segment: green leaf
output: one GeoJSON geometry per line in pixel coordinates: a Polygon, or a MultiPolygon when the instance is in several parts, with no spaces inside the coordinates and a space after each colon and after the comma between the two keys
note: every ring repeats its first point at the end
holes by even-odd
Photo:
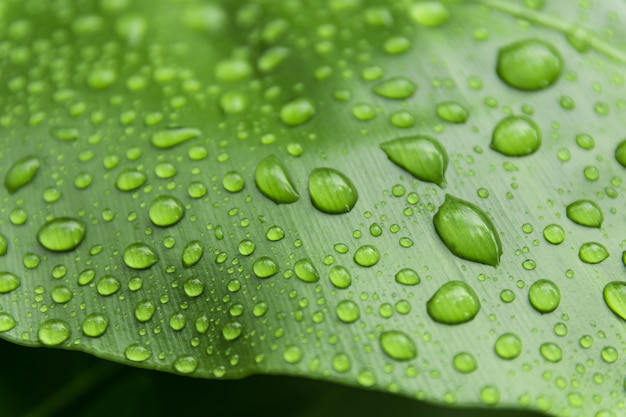
{"type": "Polygon", "coordinates": [[[623,144],[626,104],[623,15],[619,2],[561,2],[488,0],[437,2],[330,0],[312,6],[306,2],[145,0],[53,3],[42,1],[0,3],[1,175],[4,179],[0,212],[0,337],[18,344],[80,350],[110,360],[163,371],[214,379],[239,378],[253,374],[286,374],[326,380],[438,403],[525,409],[560,415],[618,416],[624,413],[626,326],[622,229],[624,225],[623,144]]]}

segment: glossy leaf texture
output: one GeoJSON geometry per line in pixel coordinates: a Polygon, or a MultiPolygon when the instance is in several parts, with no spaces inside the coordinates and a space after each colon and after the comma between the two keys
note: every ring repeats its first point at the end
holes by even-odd
{"type": "Polygon", "coordinates": [[[288,374],[339,382],[438,403],[527,409],[559,416],[619,416],[625,412],[625,341],[623,148],[626,102],[623,9],[618,1],[559,2],[484,0],[466,2],[326,0],[313,9],[306,1],[247,1],[107,0],[65,3],[7,0],[0,9],[0,107],[0,175],[4,188],[0,196],[0,337],[19,344],[81,350],[103,358],[147,368],[204,378],[238,378],[253,374],[288,374]],[[401,138],[425,138],[429,144],[387,154],[384,146],[401,138]],[[450,220],[436,231],[436,213],[450,220]]]}

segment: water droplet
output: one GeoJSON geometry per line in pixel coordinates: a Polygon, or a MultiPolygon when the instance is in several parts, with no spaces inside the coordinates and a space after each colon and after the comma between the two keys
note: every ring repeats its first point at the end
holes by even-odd
{"type": "Polygon", "coordinates": [[[63,304],[69,302],[73,297],[72,291],[68,287],[64,285],[60,285],[53,288],[51,292],[51,297],[54,302],[59,304],[63,304]]]}
{"type": "Polygon", "coordinates": [[[506,289],[504,291],[503,289],[500,295],[501,300],[506,303],[510,303],[514,301],[516,297],[514,292],[510,290],[506,289]]]}
{"type": "Polygon", "coordinates": [[[371,245],[365,245],[360,247],[355,251],[354,258],[354,262],[363,267],[370,267],[378,263],[380,257],[380,253],[376,247],[371,245]]]}
{"type": "Polygon", "coordinates": [[[577,224],[588,227],[600,228],[604,220],[604,216],[600,207],[594,202],[590,200],[578,200],[568,205],[566,209],[566,216],[572,221],[577,224]]]}
{"type": "Polygon", "coordinates": [[[344,353],[339,353],[335,355],[332,361],[332,365],[335,370],[340,373],[344,373],[350,370],[352,365],[349,356],[344,353]]]}
{"type": "Polygon", "coordinates": [[[90,72],[87,78],[87,83],[91,88],[99,90],[100,89],[104,89],[110,87],[117,80],[117,75],[115,71],[109,68],[96,68],[90,72]]]}
{"type": "Polygon", "coordinates": [[[553,282],[546,279],[540,279],[532,284],[529,291],[529,300],[532,306],[539,312],[543,314],[549,313],[555,310],[560,303],[561,299],[560,288],[553,282]]]}
{"type": "Polygon", "coordinates": [[[8,250],[8,241],[6,237],[2,234],[0,232],[0,256],[5,256],[8,250]]]}
{"type": "Polygon", "coordinates": [[[481,390],[481,394],[480,394],[482,402],[488,405],[497,405],[500,401],[500,393],[498,388],[490,385],[485,387],[481,390]]]}
{"type": "Polygon", "coordinates": [[[337,316],[342,322],[347,323],[352,323],[358,320],[360,316],[360,309],[358,305],[354,302],[350,300],[344,300],[339,302],[336,308],[336,312],[337,316]]]}
{"type": "Polygon", "coordinates": [[[436,231],[443,242],[450,251],[460,258],[496,267],[499,263],[502,252],[501,242],[495,227],[485,212],[473,204],[446,194],[444,203],[435,215],[433,220],[436,231]]]}
{"type": "Polygon", "coordinates": [[[103,276],[97,281],[96,288],[99,294],[103,296],[109,296],[114,294],[121,288],[121,284],[119,280],[115,277],[110,275],[103,276]]]}
{"type": "Polygon", "coordinates": [[[50,319],[41,323],[38,329],[37,338],[42,344],[48,346],[57,346],[68,340],[71,334],[70,326],[64,321],[57,319],[50,319]]]}
{"type": "Polygon", "coordinates": [[[495,128],[493,132],[490,148],[504,155],[514,157],[518,157],[530,155],[536,152],[541,147],[541,132],[538,126],[529,118],[525,116],[509,116],[500,121],[495,128]]]}
{"type": "Polygon", "coordinates": [[[205,288],[205,285],[199,278],[193,277],[184,281],[183,287],[186,294],[190,297],[195,297],[199,296],[203,293],[205,288]]]}
{"type": "Polygon", "coordinates": [[[411,286],[419,284],[421,280],[418,274],[415,270],[409,268],[405,268],[397,272],[395,276],[395,281],[398,283],[411,286]]]}
{"type": "Polygon", "coordinates": [[[405,99],[413,96],[417,89],[417,85],[410,80],[404,77],[396,77],[384,81],[378,84],[373,87],[373,92],[382,97],[392,99],[405,99]]]}
{"type": "Polygon", "coordinates": [[[194,139],[198,138],[201,134],[200,130],[192,128],[171,128],[163,130],[154,133],[151,139],[151,143],[156,147],[162,149],[167,149],[188,141],[194,139]]]}
{"type": "Polygon", "coordinates": [[[300,362],[303,356],[303,352],[302,351],[299,347],[295,346],[288,346],[284,352],[283,355],[284,360],[288,363],[293,364],[300,362]]]}
{"type": "Polygon", "coordinates": [[[183,251],[182,258],[183,264],[185,268],[189,268],[199,262],[202,257],[204,252],[204,248],[202,243],[198,240],[194,240],[187,244],[183,251]]]}
{"type": "Polygon", "coordinates": [[[510,360],[517,358],[521,354],[522,350],[522,343],[520,338],[516,335],[512,333],[505,333],[498,338],[495,345],[495,350],[498,356],[503,359],[510,360]]]}
{"type": "Polygon", "coordinates": [[[14,290],[20,286],[21,282],[20,278],[16,275],[10,272],[2,271],[4,272],[0,272],[0,294],[8,293],[14,290]]]}
{"type": "Polygon", "coordinates": [[[565,239],[565,232],[563,228],[559,225],[555,224],[550,224],[545,227],[543,231],[543,235],[546,240],[550,243],[554,245],[558,245],[562,243],[565,239]]]}
{"type": "Polygon", "coordinates": [[[0,333],[9,331],[9,330],[13,329],[16,325],[17,324],[14,318],[10,314],[2,312],[0,312],[0,333]]]}
{"type": "Polygon", "coordinates": [[[98,313],[94,313],[87,316],[84,320],[82,324],[82,331],[85,336],[92,337],[98,337],[103,335],[106,331],[108,327],[109,323],[107,317],[102,314],[98,313]]]}
{"type": "Polygon", "coordinates": [[[266,197],[278,204],[288,204],[293,203],[299,199],[299,195],[296,190],[295,186],[285,166],[275,156],[270,155],[259,162],[256,168],[255,175],[255,179],[257,187],[266,197]]]}
{"type": "Polygon", "coordinates": [[[358,192],[348,177],[339,171],[331,168],[316,168],[311,173],[309,177],[309,193],[312,204],[319,210],[328,214],[339,214],[346,213],[352,210],[358,199],[358,192]]]}
{"type": "Polygon", "coordinates": [[[350,287],[352,281],[350,272],[346,268],[342,266],[333,266],[330,271],[330,281],[336,288],[343,289],[350,287]]]}
{"type": "Polygon", "coordinates": [[[238,245],[238,250],[240,254],[244,256],[248,256],[252,254],[255,250],[256,248],[255,243],[248,239],[243,239],[238,245]]]}
{"type": "Polygon", "coordinates": [[[579,258],[584,262],[590,264],[596,264],[600,263],[606,259],[610,256],[609,252],[607,248],[601,244],[596,242],[587,242],[582,245],[579,250],[579,258]]]}
{"type": "Polygon", "coordinates": [[[25,156],[14,163],[8,170],[5,176],[4,184],[11,195],[32,181],[40,168],[41,162],[36,156],[25,156]]]}
{"type": "Polygon", "coordinates": [[[283,122],[284,123],[289,126],[297,126],[305,123],[311,119],[315,115],[316,110],[312,102],[306,99],[296,99],[283,106],[280,113],[280,117],[283,122]]]}
{"type": "Polygon", "coordinates": [[[618,281],[614,281],[609,283],[604,287],[603,294],[604,301],[611,310],[614,313],[621,318],[626,321],[626,282],[618,281]]]}
{"type": "Polygon", "coordinates": [[[381,347],[386,354],[393,359],[401,361],[407,361],[415,359],[417,356],[417,348],[415,344],[408,335],[400,331],[391,330],[382,333],[380,339],[381,347]]]}
{"type": "Polygon", "coordinates": [[[220,98],[220,106],[225,114],[240,114],[244,112],[248,106],[249,101],[246,95],[240,92],[236,91],[226,91],[220,98]]]}
{"type": "Polygon", "coordinates": [[[152,356],[152,352],[145,347],[139,344],[132,344],[127,346],[124,352],[126,359],[127,359],[133,362],[143,362],[147,360],[152,356]]]}
{"type": "Polygon", "coordinates": [[[145,173],[132,169],[126,169],[121,172],[118,176],[115,184],[118,190],[127,192],[135,190],[145,184],[147,177],[145,173]]]}
{"type": "Polygon", "coordinates": [[[453,365],[455,369],[459,372],[466,374],[472,373],[477,370],[478,366],[477,359],[470,353],[466,352],[462,352],[454,356],[453,365]]]}
{"type": "Polygon", "coordinates": [[[382,149],[393,163],[404,169],[416,178],[424,181],[434,183],[442,187],[445,186],[445,174],[448,163],[448,156],[446,150],[436,139],[425,136],[414,136],[411,137],[395,139],[381,144],[382,149]]]}
{"type": "Polygon", "coordinates": [[[235,171],[230,171],[225,173],[222,181],[222,185],[226,191],[233,193],[237,193],[243,190],[245,186],[245,181],[243,176],[239,172],[235,171]]]}
{"type": "Polygon", "coordinates": [[[183,217],[185,213],[185,209],[183,205],[179,200],[172,196],[166,195],[162,195],[157,197],[150,203],[149,214],[150,219],[154,225],[162,227],[172,226],[180,221],[183,217]]]}
{"type": "Polygon", "coordinates": [[[437,104],[437,109],[436,107],[437,114],[440,118],[451,123],[462,124],[466,122],[469,116],[467,109],[459,103],[452,101],[445,101],[437,104]]]}
{"type": "Polygon", "coordinates": [[[54,252],[62,252],[72,250],[79,246],[85,237],[86,227],[82,221],[76,219],[65,217],[61,217],[49,221],[40,227],[37,236],[39,243],[45,248],[54,252]]]}
{"type": "Polygon", "coordinates": [[[159,258],[153,248],[143,243],[133,243],[124,249],[123,260],[126,265],[131,268],[140,270],[149,268],[158,262],[159,258]]]}
{"type": "Polygon", "coordinates": [[[619,352],[615,348],[611,346],[606,346],[608,347],[603,348],[601,352],[601,356],[603,360],[607,363],[615,363],[617,360],[619,356],[619,352]]]}
{"type": "Polygon", "coordinates": [[[268,229],[266,233],[266,238],[270,241],[274,242],[282,240],[285,236],[285,232],[284,231],[280,226],[275,225],[268,228],[268,229]]]}
{"type": "Polygon", "coordinates": [[[619,143],[615,150],[615,158],[618,163],[623,167],[626,168],[626,139],[619,143]]]}
{"type": "Polygon", "coordinates": [[[301,259],[295,263],[294,268],[295,273],[298,278],[303,281],[311,283],[319,281],[319,275],[316,269],[312,263],[310,259],[301,259]]]}
{"type": "Polygon", "coordinates": [[[587,134],[578,134],[576,137],[576,142],[579,147],[586,150],[592,150],[595,146],[595,140],[591,135],[587,134]]]}
{"type": "Polygon", "coordinates": [[[352,114],[359,120],[365,121],[373,119],[376,115],[376,111],[373,107],[368,104],[364,103],[358,103],[353,106],[352,110],[352,114]]]}
{"type": "Polygon", "coordinates": [[[138,321],[143,323],[151,320],[156,310],[156,306],[153,302],[148,300],[145,300],[138,303],[135,308],[135,316],[138,321]]]}
{"type": "Polygon", "coordinates": [[[173,331],[179,331],[183,329],[186,325],[186,316],[182,313],[178,312],[174,312],[170,317],[169,320],[169,324],[173,331]]]}
{"type": "Polygon", "coordinates": [[[427,309],[428,313],[432,319],[440,323],[452,325],[461,324],[471,321],[478,313],[481,307],[479,299],[473,289],[467,284],[461,281],[450,281],[440,287],[427,303],[427,309]]]}
{"type": "Polygon", "coordinates": [[[538,39],[527,39],[510,44],[500,49],[498,54],[497,71],[499,77],[508,85],[519,90],[531,91],[544,89],[555,83],[560,76],[563,68],[563,62],[560,53],[553,45],[538,39]]]}
{"type": "Polygon", "coordinates": [[[556,362],[560,362],[563,358],[563,353],[561,348],[557,345],[553,343],[549,342],[541,345],[540,350],[541,355],[548,361],[556,363],[556,362]]]}
{"type": "Polygon", "coordinates": [[[267,257],[261,257],[254,262],[253,267],[254,274],[259,278],[263,279],[272,277],[279,272],[279,267],[271,258],[267,257]]]}

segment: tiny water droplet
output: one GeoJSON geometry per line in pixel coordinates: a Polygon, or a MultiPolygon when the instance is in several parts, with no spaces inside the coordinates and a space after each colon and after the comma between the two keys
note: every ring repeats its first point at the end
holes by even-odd
{"type": "Polygon", "coordinates": [[[57,319],[50,319],[41,323],[38,329],[37,335],[39,342],[47,346],[57,346],[68,340],[71,335],[70,326],[64,321],[57,319]]]}
{"type": "Polygon", "coordinates": [[[185,209],[183,205],[179,200],[172,196],[166,195],[162,195],[157,197],[150,203],[149,214],[150,219],[155,226],[166,227],[171,226],[179,222],[183,217],[185,213],[185,209]]]}
{"type": "Polygon", "coordinates": [[[407,361],[415,359],[417,356],[417,347],[410,337],[401,331],[392,330],[390,331],[386,331],[382,333],[380,339],[381,347],[386,354],[391,358],[400,361],[407,361]]]}
{"type": "Polygon", "coordinates": [[[156,147],[162,149],[168,149],[180,144],[199,137],[201,134],[200,130],[192,128],[184,128],[180,127],[178,128],[171,128],[159,131],[153,134],[151,138],[151,143],[156,147]]]}
{"type": "Polygon", "coordinates": [[[499,263],[502,252],[501,242],[495,227],[485,212],[473,204],[447,194],[443,204],[433,218],[434,225],[438,235],[451,252],[460,258],[496,267],[499,263]]]}
{"type": "Polygon", "coordinates": [[[545,227],[543,231],[543,235],[546,240],[550,243],[554,245],[558,245],[562,243],[565,239],[565,232],[563,228],[559,225],[555,224],[550,224],[545,227]]]}
{"type": "Polygon", "coordinates": [[[358,192],[348,177],[339,171],[331,168],[316,168],[311,173],[309,177],[309,193],[312,204],[319,210],[328,214],[339,214],[346,213],[352,210],[358,199],[358,192]]]}
{"type": "Polygon", "coordinates": [[[451,123],[462,124],[466,122],[469,116],[467,109],[459,103],[452,101],[446,101],[437,104],[436,112],[438,116],[443,120],[447,121],[451,123]]]}
{"type": "Polygon", "coordinates": [[[123,260],[126,265],[131,268],[140,270],[149,268],[158,262],[159,258],[154,249],[146,244],[137,242],[126,247],[123,254],[123,260]]]}
{"type": "Polygon", "coordinates": [[[577,224],[588,227],[600,228],[604,220],[604,216],[600,207],[594,202],[590,200],[579,200],[569,204],[566,208],[566,216],[572,221],[577,224]]]}
{"type": "Polygon", "coordinates": [[[312,102],[306,99],[297,99],[288,103],[281,108],[280,115],[282,122],[289,126],[298,126],[307,122],[316,114],[316,110],[312,102]]]}
{"type": "Polygon", "coordinates": [[[448,163],[448,156],[446,150],[436,139],[426,136],[414,136],[412,137],[400,138],[385,142],[380,145],[382,149],[387,155],[392,162],[408,172],[416,178],[428,182],[434,183],[442,187],[445,187],[445,174],[448,163]]]}
{"type": "Polygon", "coordinates": [[[199,262],[202,257],[204,253],[204,248],[203,243],[197,240],[193,240],[186,245],[183,251],[182,257],[183,267],[188,268],[199,262]]]}
{"type": "Polygon", "coordinates": [[[420,277],[414,269],[406,268],[399,271],[395,274],[395,281],[398,283],[409,286],[418,285],[421,281],[420,277]]]}
{"type": "Polygon", "coordinates": [[[19,277],[11,272],[4,271],[0,273],[0,294],[8,293],[16,289],[21,285],[21,281],[19,277]]]}
{"type": "Polygon", "coordinates": [[[296,262],[294,266],[294,270],[297,277],[302,281],[311,283],[319,281],[319,275],[316,269],[312,263],[310,259],[301,259],[296,262]]]}
{"type": "Polygon", "coordinates": [[[98,313],[94,313],[87,316],[84,320],[82,324],[82,331],[85,336],[92,337],[99,337],[103,335],[106,331],[108,327],[109,323],[107,317],[102,314],[98,313]]]}
{"type": "Polygon", "coordinates": [[[514,157],[520,157],[530,155],[536,152],[541,147],[541,131],[534,121],[525,116],[510,116],[501,120],[496,126],[493,132],[490,148],[504,155],[514,157]]]}
{"type": "Polygon", "coordinates": [[[37,236],[39,243],[45,248],[54,252],[63,252],[72,250],[79,246],[86,234],[86,226],[82,221],[67,217],[61,217],[49,221],[40,227],[37,236]]]}
{"type": "Polygon", "coordinates": [[[544,41],[536,39],[529,39],[516,42],[501,48],[498,53],[497,74],[507,85],[520,90],[529,91],[542,90],[554,84],[559,78],[563,69],[563,60],[558,50],[552,45],[544,41]]]}
{"type": "Polygon", "coordinates": [[[256,168],[255,175],[255,179],[257,187],[266,197],[278,204],[288,204],[293,203],[299,199],[299,195],[296,190],[295,186],[285,166],[275,156],[270,155],[259,162],[256,168]]]}
{"type": "Polygon", "coordinates": [[[336,312],[337,316],[342,322],[347,323],[352,323],[358,320],[360,316],[360,309],[358,305],[354,302],[350,300],[344,300],[339,302],[336,308],[336,312]]]}
{"type": "Polygon", "coordinates": [[[127,192],[135,190],[145,184],[147,180],[146,174],[140,171],[133,169],[128,169],[121,171],[116,180],[116,186],[118,190],[127,192]]]}
{"type": "Polygon", "coordinates": [[[271,258],[267,257],[261,257],[254,262],[253,267],[254,274],[259,278],[264,279],[269,278],[273,276],[279,272],[279,267],[271,258]]]}
{"type": "Polygon", "coordinates": [[[410,80],[404,77],[396,77],[384,81],[378,84],[373,87],[373,92],[382,97],[392,99],[405,99],[413,96],[417,89],[417,85],[410,80]]]}
{"type": "Polygon", "coordinates": [[[626,282],[618,281],[614,281],[607,284],[604,288],[603,293],[603,297],[605,302],[612,312],[626,321],[626,282]]]}
{"type": "Polygon", "coordinates": [[[434,320],[440,323],[452,325],[461,324],[471,321],[478,313],[481,307],[479,299],[473,289],[467,283],[460,281],[450,281],[440,287],[427,303],[427,310],[430,317],[434,320]]]}
{"type": "Polygon", "coordinates": [[[579,250],[579,256],[580,260],[586,263],[591,264],[596,264],[600,263],[606,259],[610,256],[610,254],[607,248],[601,244],[596,242],[587,242],[582,245],[579,250]]]}
{"type": "Polygon", "coordinates": [[[555,310],[561,302],[561,295],[559,287],[552,281],[545,279],[540,279],[532,284],[529,291],[529,300],[532,306],[539,312],[543,314],[549,313],[555,310]]]}
{"type": "Polygon", "coordinates": [[[371,245],[365,245],[360,247],[355,251],[354,258],[355,263],[363,267],[370,267],[377,264],[380,258],[380,252],[375,246],[371,245]]]}
{"type": "Polygon", "coordinates": [[[32,182],[40,167],[41,163],[40,159],[34,156],[25,156],[14,163],[8,170],[4,179],[4,184],[10,194],[14,193],[31,182],[32,182]]]}
{"type": "Polygon", "coordinates": [[[522,343],[520,338],[516,335],[512,333],[505,333],[498,338],[495,345],[495,349],[496,353],[499,357],[503,359],[510,360],[517,358],[521,354],[522,350],[522,343]]]}

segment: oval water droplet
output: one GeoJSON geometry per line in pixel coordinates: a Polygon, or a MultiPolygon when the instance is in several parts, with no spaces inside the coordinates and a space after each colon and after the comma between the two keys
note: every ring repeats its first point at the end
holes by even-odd
{"type": "Polygon", "coordinates": [[[516,42],[501,48],[498,53],[497,68],[497,75],[508,85],[519,90],[532,91],[544,89],[555,83],[559,78],[563,69],[563,60],[558,50],[552,45],[544,41],[536,39],[528,39],[516,42]]]}
{"type": "Polygon", "coordinates": [[[358,192],[349,178],[339,171],[331,168],[316,168],[311,173],[309,177],[309,193],[312,204],[319,210],[328,214],[339,214],[346,213],[352,210],[358,199],[358,192]]]}
{"type": "Polygon", "coordinates": [[[477,359],[470,353],[466,352],[462,352],[454,356],[453,365],[455,369],[459,372],[466,374],[472,373],[477,370],[478,366],[477,359]]]}
{"type": "Polygon", "coordinates": [[[490,148],[497,152],[507,156],[516,157],[520,157],[530,155],[534,153],[540,148],[542,135],[540,130],[533,120],[525,116],[509,116],[500,121],[496,126],[493,132],[490,148]]]}
{"type": "Polygon", "coordinates": [[[109,296],[115,294],[121,288],[121,284],[119,280],[115,277],[110,275],[104,275],[97,281],[96,286],[97,291],[100,295],[105,296],[109,296]]]}
{"type": "Polygon", "coordinates": [[[396,77],[384,81],[378,84],[373,87],[373,92],[382,97],[392,99],[405,99],[413,96],[417,89],[417,85],[410,80],[404,77],[396,77]]]}
{"type": "Polygon", "coordinates": [[[563,354],[562,349],[558,345],[554,343],[549,342],[541,345],[540,348],[540,353],[547,361],[555,363],[560,362],[563,358],[563,354]]]}
{"type": "Polygon", "coordinates": [[[485,212],[473,204],[446,194],[445,201],[433,218],[434,225],[438,235],[449,250],[460,258],[496,267],[499,263],[502,252],[501,242],[495,227],[485,212]]]}
{"type": "Polygon", "coordinates": [[[355,263],[363,267],[370,267],[378,263],[380,256],[380,252],[375,246],[371,245],[365,245],[360,247],[355,251],[354,258],[355,263]]]}
{"type": "Polygon", "coordinates": [[[135,190],[145,184],[147,180],[146,174],[140,171],[133,169],[128,169],[121,171],[116,180],[116,188],[121,191],[125,191],[126,192],[135,190]]]}
{"type": "Polygon", "coordinates": [[[452,123],[461,124],[466,122],[469,116],[467,109],[459,103],[452,101],[445,101],[437,104],[436,112],[439,117],[444,120],[452,123]]]}
{"type": "Polygon", "coordinates": [[[13,329],[17,324],[14,318],[10,314],[2,312],[0,312],[0,333],[5,332],[6,332],[13,329]]]}
{"type": "Polygon", "coordinates": [[[280,113],[280,117],[283,123],[289,126],[297,126],[305,123],[311,119],[315,115],[316,110],[312,102],[306,99],[296,99],[283,106],[280,113]]]}
{"type": "Polygon", "coordinates": [[[193,277],[184,281],[183,287],[186,294],[190,297],[197,297],[204,293],[205,285],[199,278],[193,277]]]}
{"type": "Polygon", "coordinates": [[[185,209],[183,205],[179,200],[172,196],[166,195],[162,195],[157,197],[150,203],[149,214],[150,219],[154,225],[162,227],[172,226],[180,221],[183,217],[185,213],[185,209]]]}
{"type": "Polygon", "coordinates": [[[187,244],[183,251],[182,257],[183,267],[188,268],[199,262],[203,255],[204,251],[203,243],[197,240],[193,240],[187,244]]]}
{"type": "Polygon", "coordinates": [[[168,149],[180,144],[199,137],[201,135],[201,131],[197,129],[177,127],[178,128],[171,128],[159,131],[153,134],[151,138],[151,143],[156,147],[162,149],[168,149]]]}
{"type": "Polygon", "coordinates": [[[546,279],[540,279],[532,284],[529,291],[529,300],[534,309],[543,314],[549,313],[555,310],[560,303],[561,299],[560,288],[553,282],[546,279]]]}
{"type": "Polygon", "coordinates": [[[473,289],[467,283],[460,281],[450,281],[440,287],[430,299],[427,303],[427,312],[432,319],[440,323],[452,325],[461,324],[471,321],[478,313],[481,307],[479,299],[473,289]]]}
{"type": "Polygon", "coordinates": [[[239,172],[235,171],[230,171],[225,173],[222,181],[222,185],[227,192],[233,193],[237,193],[243,190],[245,186],[245,180],[243,176],[239,172]]]}
{"type": "Polygon", "coordinates": [[[579,256],[580,260],[586,263],[591,264],[596,264],[600,263],[606,259],[610,256],[610,254],[607,248],[601,244],[596,242],[587,242],[582,245],[579,250],[579,256]]]}
{"type": "Polygon", "coordinates": [[[616,161],[623,167],[626,168],[626,139],[622,141],[616,146],[615,153],[614,153],[616,161]]]}
{"type": "Polygon", "coordinates": [[[82,331],[85,336],[92,337],[99,337],[103,335],[106,331],[108,327],[109,323],[107,317],[102,314],[98,313],[94,313],[87,316],[84,320],[82,324],[82,331]]]}
{"type": "Polygon", "coordinates": [[[124,352],[126,359],[127,359],[133,362],[144,362],[149,359],[152,355],[151,351],[145,347],[139,344],[132,344],[127,346],[124,352]]]}
{"type": "Polygon", "coordinates": [[[400,331],[391,330],[383,332],[380,337],[381,349],[391,358],[400,361],[407,361],[415,359],[417,356],[417,348],[415,344],[408,335],[400,331]]]}
{"type": "Polygon", "coordinates": [[[291,364],[295,364],[301,361],[303,354],[302,350],[297,346],[288,346],[284,352],[283,357],[286,362],[291,364]]]}
{"type": "Polygon", "coordinates": [[[600,228],[604,220],[604,216],[600,207],[594,202],[590,200],[578,200],[568,205],[566,209],[566,216],[572,221],[577,224],[588,227],[600,228]]]}
{"type": "Polygon", "coordinates": [[[380,145],[382,149],[393,163],[404,169],[416,178],[424,181],[434,183],[442,187],[445,186],[445,174],[448,163],[448,155],[443,145],[435,139],[427,136],[415,136],[411,137],[401,138],[385,142],[380,145]]]}
{"type": "Polygon", "coordinates": [[[4,179],[4,184],[11,195],[26,185],[32,182],[40,167],[41,163],[40,159],[34,156],[25,156],[14,163],[8,170],[4,179]]]}
{"type": "Polygon", "coordinates": [[[21,281],[19,277],[11,272],[4,271],[0,273],[0,294],[8,293],[16,289],[21,285],[21,281]]]}
{"type": "Polygon", "coordinates": [[[49,221],[40,227],[37,236],[39,243],[45,248],[54,252],[61,252],[73,250],[80,245],[84,238],[86,233],[86,226],[82,221],[67,217],[61,217],[49,221]]]}
{"type": "Polygon", "coordinates": [[[41,323],[38,329],[37,335],[39,342],[46,346],[57,346],[68,340],[70,338],[71,334],[70,326],[64,321],[57,319],[50,319],[41,323]]]}
{"type": "Polygon", "coordinates": [[[409,9],[409,15],[413,21],[423,26],[430,27],[436,27],[441,25],[449,19],[450,14],[447,8],[440,1],[425,1],[412,4],[409,9]]]}
{"type": "Polygon", "coordinates": [[[311,283],[319,281],[319,275],[315,267],[312,263],[310,259],[301,259],[296,262],[294,266],[294,270],[297,277],[302,281],[311,283]]]}
{"type": "Polygon", "coordinates": [[[194,373],[198,367],[198,360],[193,356],[188,355],[184,355],[179,357],[175,360],[173,365],[175,370],[180,373],[186,375],[194,373]]]}
{"type": "Polygon", "coordinates": [[[565,233],[564,229],[560,225],[554,224],[550,224],[545,227],[543,231],[544,238],[550,243],[554,245],[558,245],[562,243],[565,239],[565,233]]]}
{"type": "Polygon", "coordinates": [[[337,288],[341,289],[345,289],[350,287],[352,280],[350,272],[346,268],[342,266],[333,266],[331,269],[329,274],[331,283],[337,288]]]}
{"type": "Polygon", "coordinates": [[[347,323],[352,323],[358,320],[360,316],[360,309],[358,305],[354,302],[350,300],[344,300],[339,302],[336,308],[336,312],[337,316],[342,322],[347,323]]]}
{"type": "Polygon", "coordinates": [[[512,333],[505,333],[498,338],[495,345],[495,349],[496,353],[499,357],[503,359],[510,360],[517,358],[521,354],[522,348],[522,343],[520,338],[516,335],[512,333]]]}
{"type": "Polygon", "coordinates": [[[159,257],[153,248],[146,244],[137,242],[126,247],[123,254],[123,261],[128,267],[139,270],[150,268],[159,261],[159,257]]]}
{"type": "Polygon", "coordinates": [[[153,302],[148,300],[145,300],[138,303],[135,308],[135,316],[138,321],[143,323],[151,320],[156,310],[156,306],[153,302]]]}
{"type": "Polygon", "coordinates": [[[418,285],[421,281],[420,277],[414,269],[406,268],[399,271],[395,274],[395,281],[398,283],[409,286],[418,285]]]}
{"type": "Polygon", "coordinates": [[[253,267],[254,274],[259,278],[263,279],[272,277],[279,272],[279,267],[271,258],[267,257],[261,257],[254,262],[253,267]]]}
{"type": "Polygon", "coordinates": [[[231,341],[235,340],[241,336],[243,332],[243,327],[240,323],[236,322],[232,322],[224,325],[222,329],[222,335],[227,341],[231,341]]]}
{"type": "Polygon", "coordinates": [[[256,168],[255,175],[255,181],[258,189],[268,198],[278,204],[288,204],[293,203],[299,199],[299,195],[291,178],[285,166],[275,156],[270,155],[259,162],[256,168]]]}
{"type": "Polygon", "coordinates": [[[604,288],[603,293],[603,297],[605,302],[612,312],[626,321],[626,282],[620,281],[614,281],[607,284],[604,288]]]}

